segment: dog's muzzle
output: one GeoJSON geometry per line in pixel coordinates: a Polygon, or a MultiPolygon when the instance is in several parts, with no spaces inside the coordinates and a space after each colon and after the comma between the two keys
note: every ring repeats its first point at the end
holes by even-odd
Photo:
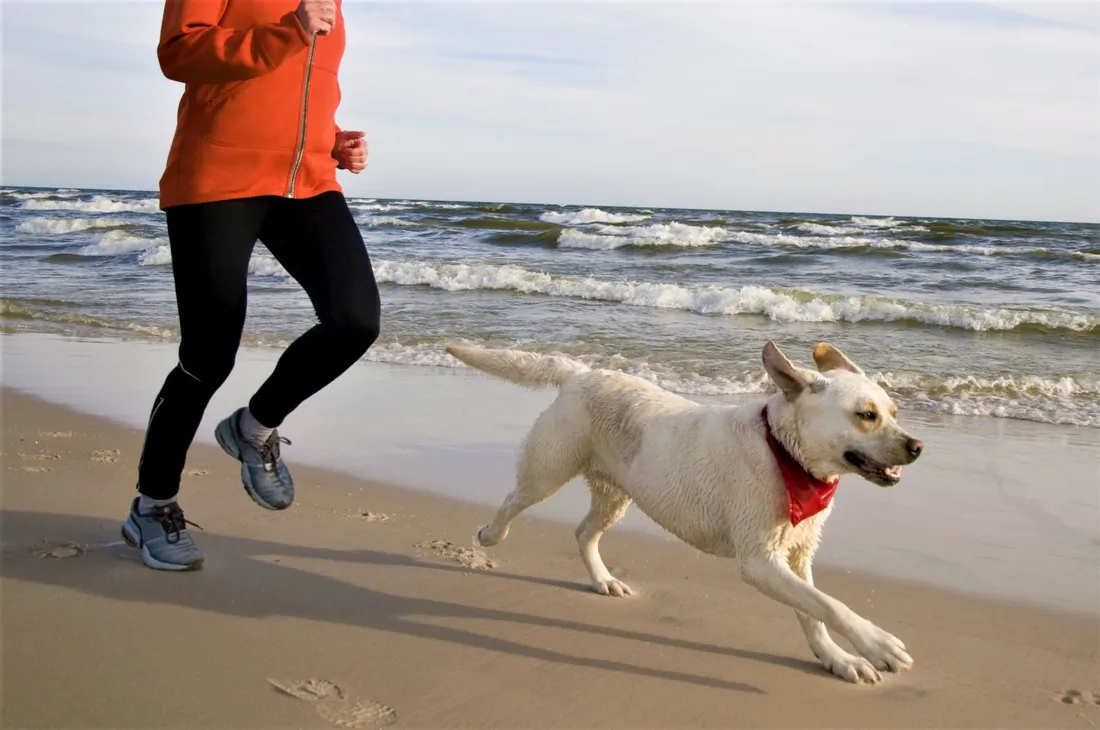
{"type": "Polygon", "coordinates": [[[844,455],[845,460],[858,471],[861,476],[875,484],[887,487],[896,485],[900,481],[902,469],[901,465],[887,465],[879,463],[855,451],[847,451],[844,455]]]}

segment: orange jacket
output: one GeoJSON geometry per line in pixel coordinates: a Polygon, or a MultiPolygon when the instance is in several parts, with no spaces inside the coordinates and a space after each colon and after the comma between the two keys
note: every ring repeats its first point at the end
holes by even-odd
{"type": "Polygon", "coordinates": [[[158,49],[159,62],[165,77],[186,84],[178,111],[176,130],[160,185],[160,207],[266,195],[303,198],[342,188],[336,180],[337,162],[332,155],[336,134],[335,113],[341,99],[337,76],[345,45],[344,23],[338,0],[336,26],[326,35],[311,39],[296,17],[297,0],[166,0],[158,49]]]}

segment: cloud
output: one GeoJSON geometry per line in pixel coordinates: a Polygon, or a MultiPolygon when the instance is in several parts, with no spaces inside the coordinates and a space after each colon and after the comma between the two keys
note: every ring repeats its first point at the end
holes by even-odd
{"type": "MultiPolygon", "coordinates": [[[[1100,220],[1100,124],[1095,69],[1100,58],[1100,23],[1088,4],[1018,3],[511,3],[346,2],[349,43],[342,72],[341,126],[368,130],[372,164],[363,176],[342,178],[350,195],[956,216],[1100,220]]],[[[180,87],[160,77],[154,57],[161,3],[64,3],[9,0],[4,4],[4,183],[155,187],[172,130],[180,87]]]]}

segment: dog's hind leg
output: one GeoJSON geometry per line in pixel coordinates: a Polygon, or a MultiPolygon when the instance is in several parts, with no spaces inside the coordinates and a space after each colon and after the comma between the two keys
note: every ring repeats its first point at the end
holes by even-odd
{"type": "Polygon", "coordinates": [[[619,597],[632,594],[631,589],[624,583],[613,576],[603,562],[598,549],[600,539],[604,532],[621,519],[632,502],[631,498],[611,480],[595,472],[588,472],[586,476],[591,492],[591,508],[575,532],[582,559],[589,572],[593,590],[603,595],[619,597]]]}
{"type": "Polygon", "coordinates": [[[504,540],[508,535],[510,523],[523,511],[547,499],[581,471],[589,457],[587,432],[583,426],[578,428],[577,419],[570,419],[566,407],[558,400],[539,416],[526,439],[518,465],[516,486],[501,505],[493,522],[477,531],[477,540],[483,546],[493,546],[504,540]]]}

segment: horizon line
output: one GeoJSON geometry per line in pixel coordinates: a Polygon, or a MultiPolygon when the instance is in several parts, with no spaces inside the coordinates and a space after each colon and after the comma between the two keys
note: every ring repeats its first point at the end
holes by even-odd
{"type": "MultiPolygon", "coordinates": [[[[367,198],[380,201],[393,202],[404,200],[430,203],[497,204],[539,207],[549,206],[633,210],[647,209],[654,210],[682,210],[687,211],[762,214],[774,215],[779,214],[822,216],[875,217],[922,220],[1016,222],[1100,226],[1100,217],[1090,220],[1065,220],[1030,218],[1009,218],[982,216],[954,216],[859,212],[852,211],[832,212],[786,209],[752,209],[649,205],[596,204],[590,203],[555,203],[507,200],[479,200],[455,198],[424,198],[408,196],[389,197],[379,196],[351,196],[344,191],[345,198],[352,201],[367,198]]],[[[42,191],[75,190],[96,193],[120,192],[125,193],[142,193],[159,197],[159,192],[153,189],[131,188],[111,188],[64,186],[19,185],[0,181],[0,188],[17,188],[42,191]]]]}

